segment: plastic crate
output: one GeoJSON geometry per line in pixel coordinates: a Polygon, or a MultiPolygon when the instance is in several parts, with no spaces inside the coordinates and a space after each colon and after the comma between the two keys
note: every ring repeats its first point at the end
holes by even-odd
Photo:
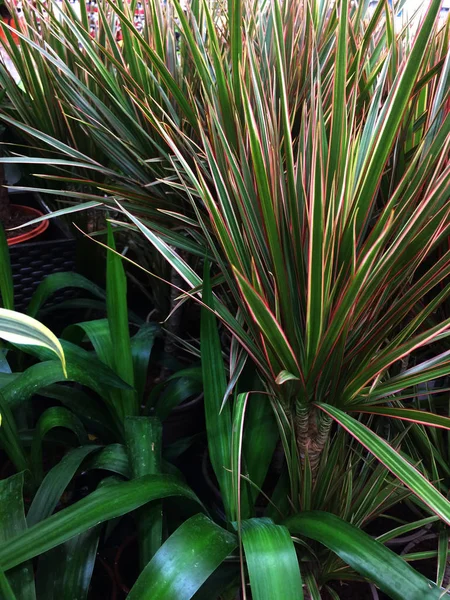
{"type": "MultiPolygon", "coordinates": [[[[10,256],[14,286],[15,309],[21,311],[26,309],[33,294],[40,282],[50,275],[56,272],[73,271],[75,267],[76,244],[74,239],[58,219],[51,219],[48,229],[40,236],[28,242],[20,243],[10,247],[10,256]]],[[[44,212],[48,212],[48,208],[38,194],[22,193],[14,193],[11,197],[12,203],[36,207],[44,212]]],[[[55,294],[47,301],[46,306],[54,305],[66,299],[73,297],[73,290],[68,289],[55,294]]]]}

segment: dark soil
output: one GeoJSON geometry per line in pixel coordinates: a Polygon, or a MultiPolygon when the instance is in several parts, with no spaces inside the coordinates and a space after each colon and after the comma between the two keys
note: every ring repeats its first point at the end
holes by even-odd
{"type": "Polygon", "coordinates": [[[36,228],[38,224],[30,226],[25,226],[20,228],[13,231],[9,231],[9,229],[20,226],[30,220],[30,215],[25,215],[19,210],[11,206],[10,212],[10,216],[7,221],[2,223],[3,227],[4,227],[7,239],[13,238],[26,232],[27,231],[31,231],[36,228]]]}

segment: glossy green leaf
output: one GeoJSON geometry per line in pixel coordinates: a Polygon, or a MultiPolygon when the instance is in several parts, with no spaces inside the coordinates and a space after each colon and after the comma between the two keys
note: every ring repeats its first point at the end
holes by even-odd
{"type": "Polygon", "coordinates": [[[87,446],[88,445],[70,450],[46,475],[38,489],[34,497],[27,514],[27,520],[28,528],[48,517],[52,514],[65,490],[72,480],[83,461],[87,457],[93,452],[97,451],[102,447],[93,445],[87,446]]]}
{"type": "MultiPolygon", "coordinates": [[[[0,512],[0,541],[3,547],[8,547],[10,540],[26,531],[27,527],[24,513],[23,492],[24,474],[20,473],[0,481],[0,501],[2,509],[0,512]]],[[[7,574],[7,578],[15,595],[18,600],[34,600],[36,599],[32,564],[28,562],[11,570],[7,574]]]]}
{"type": "Polygon", "coordinates": [[[47,299],[60,290],[70,288],[75,288],[86,291],[100,299],[104,299],[106,296],[105,292],[98,286],[90,281],[82,275],[75,272],[70,272],[66,273],[53,273],[46,277],[38,286],[31,299],[27,309],[27,314],[32,317],[36,317],[39,311],[44,305],[47,299]]]}
{"type": "Polygon", "coordinates": [[[110,388],[127,389],[128,385],[124,382],[111,370],[86,351],[80,348],[69,346],[67,342],[62,343],[67,361],[67,378],[63,372],[60,362],[52,360],[45,360],[52,357],[49,353],[38,351],[37,355],[42,357],[45,361],[31,366],[16,378],[8,385],[2,388],[2,394],[11,407],[15,407],[34,395],[37,390],[59,382],[63,382],[67,379],[86,386],[98,393],[105,400],[109,399],[110,388]]]}
{"type": "Polygon", "coordinates": [[[63,598],[72,598],[78,600],[87,600],[91,579],[97,556],[97,549],[102,526],[96,526],[72,538],[63,544],[43,554],[39,559],[36,577],[36,590],[39,598],[47,600],[59,600],[63,598]]]}
{"type": "Polygon", "coordinates": [[[7,547],[0,548],[0,564],[2,569],[8,570],[27,560],[45,552],[86,531],[96,525],[127,513],[140,507],[150,501],[169,496],[179,496],[196,501],[196,496],[187,486],[176,478],[168,475],[152,475],[133,480],[104,487],[98,489],[85,498],[38,523],[10,541],[7,547]]]}
{"type": "Polygon", "coordinates": [[[164,544],[144,569],[128,595],[129,600],[190,600],[197,591],[207,579],[236,547],[236,537],[214,523],[204,515],[195,515],[179,527],[164,544]]]}
{"type": "Polygon", "coordinates": [[[249,397],[248,406],[246,413],[246,426],[244,427],[243,448],[243,453],[245,464],[245,470],[248,474],[249,479],[256,487],[250,486],[250,492],[255,502],[258,494],[255,488],[261,488],[269,471],[269,467],[271,463],[275,449],[279,440],[279,433],[277,425],[269,399],[263,394],[252,393],[249,397]]]}
{"type": "Polygon", "coordinates": [[[334,552],[345,562],[361,575],[374,583],[393,600],[421,600],[436,599],[440,598],[442,590],[408,565],[403,559],[358,528],[346,522],[332,514],[320,511],[313,511],[295,515],[285,520],[284,524],[291,533],[310,538],[323,544],[334,552]]]}
{"type": "Polygon", "coordinates": [[[43,455],[43,447],[45,436],[54,428],[63,428],[73,433],[80,446],[87,444],[89,440],[88,435],[80,419],[65,407],[55,406],[47,408],[40,417],[37,423],[31,446],[31,463],[34,476],[41,480],[43,476],[43,467],[42,463],[43,455]]]}
{"type": "Polygon", "coordinates": [[[5,600],[17,600],[17,598],[13,591],[9,582],[3,570],[0,570],[0,589],[1,597],[5,600]]]}
{"type": "MultiPolygon", "coordinates": [[[[132,474],[134,478],[161,473],[162,426],[160,420],[155,417],[126,417],[125,422],[125,436],[132,474]]],[[[140,552],[139,556],[141,568],[144,568],[160,547],[162,542],[163,513],[161,501],[155,501],[139,509],[136,513],[138,532],[139,548],[140,552]]]]}
{"type": "Polygon", "coordinates": [[[251,519],[242,523],[242,538],[252,593],[252,597],[256,600],[271,600],[275,598],[283,598],[287,600],[303,600],[302,582],[299,565],[293,542],[286,527],[274,524],[270,519],[263,518],[259,519],[251,519]]]}
{"type": "Polygon", "coordinates": [[[29,467],[28,458],[25,452],[13,414],[6,398],[0,392],[0,412],[1,416],[0,431],[0,444],[18,471],[27,471],[29,467]]]}
{"type": "MultiPolygon", "coordinates": [[[[108,222],[108,245],[111,250],[107,255],[107,313],[112,345],[114,349],[114,356],[115,372],[127,383],[132,387],[134,386],[134,372],[129,329],[129,321],[127,305],[127,288],[126,277],[122,261],[116,250],[112,228],[108,222]]],[[[138,403],[135,392],[131,390],[124,390],[120,395],[121,406],[116,408],[123,417],[137,413],[138,403]]]]}
{"type": "Polygon", "coordinates": [[[110,444],[103,448],[90,459],[86,463],[86,470],[97,469],[110,471],[128,479],[132,479],[132,474],[128,456],[125,446],[118,444],[110,444]]]}
{"type": "Polygon", "coordinates": [[[134,376],[135,386],[138,398],[141,403],[144,399],[144,392],[146,387],[147,381],[149,363],[154,343],[159,331],[159,326],[152,323],[145,323],[131,339],[131,350],[133,362],[134,376]]]}

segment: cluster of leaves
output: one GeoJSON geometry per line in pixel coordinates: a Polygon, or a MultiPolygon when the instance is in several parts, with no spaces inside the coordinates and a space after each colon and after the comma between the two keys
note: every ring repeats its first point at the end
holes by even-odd
{"type": "MultiPolygon", "coordinates": [[[[242,596],[249,580],[254,598],[301,598],[303,586],[312,598],[339,596],[330,582],[363,576],[395,598],[437,598],[443,593],[412,570],[403,560],[363,533],[362,528],[400,502],[421,514],[380,538],[384,541],[437,520],[449,525],[447,433],[450,423],[444,382],[450,369],[446,344],[450,321],[445,309],[450,289],[449,216],[449,27],[436,31],[439,0],[433,0],[416,35],[410,38],[408,26],[396,36],[391,11],[381,2],[368,22],[364,22],[365,3],[350,8],[349,2],[249,2],[230,0],[227,6],[194,1],[187,15],[178,3],[147,2],[144,32],[138,35],[132,23],[133,3],[99,3],[100,29],[96,40],[90,36],[84,4],[78,19],[68,2],[44,15],[40,5],[27,7],[18,49],[5,25],[8,51],[21,78],[21,88],[0,65],[0,79],[9,103],[2,109],[2,118],[29,142],[4,160],[42,168],[41,176],[70,188],[45,191],[78,200],[62,213],[106,203],[127,217],[115,222],[123,228],[139,232],[185,282],[190,292],[180,289],[180,303],[193,297],[202,304],[201,353],[209,454],[224,504],[221,526],[206,517],[194,522],[206,561],[212,543],[219,551],[198,581],[183,562],[182,544],[194,544],[188,520],[155,552],[142,550],[142,578],[136,584],[136,597],[172,597],[152,580],[176,543],[181,546],[174,573],[174,598],[190,598],[236,547],[230,580],[241,572],[242,596]],[[269,464],[281,449],[284,458],[275,485],[268,483],[269,464]],[[204,260],[205,270],[193,269],[187,254],[204,260]],[[115,16],[122,23],[123,43],[115,41],[115,16]],[[229,333],[219,338],[218,323],[229,333]]],[[[111,251],[108,272],[116,273],[107,293],[108,331],[83,326],[101,361],[129,388],[94,390],[104,399],[113,430],[126,438],[132,462],[134,439],[123,423],[139,414],[140,396],[125,310],[116,314],[124,283],[119,258],[111,251]]],[[[437,540],[437,586],[444,584],[449,537],[444,527],[437,540]]],[[[206,593],[218,597],[223,563],[206,593]]],[[[153,535],[147,517],[143,516],[142,537],[153,535]]],[[[69,339],[79,341],[78,333],[71,330],[69,339]]]]}
{"type": "MultiPolygon", "coordinates": [[[[356,578],[350,567],[363,577],[374,581],[393,598],[413,597],[438,598],[441,592],[397,555],[358,529],[410,494],[397,486],[385,468],[364,456],[357,460],[343,430],[336,434],[327,469],[323,469],[314,491],[303,485],[303,513],[291,515],[288,479],[282,472],[269,504],[261,493],[279,436],[270,405],[262,395],[242,392],[220,412],[220,400],[225,393],[226,375],[215,315],[205,308],[202,318],[202,365],[209,453],[223,497],[224,513],[215,510],[211,516],[177,470],[162,457],[161,420],[187,390],[195,391],[186,377],[199,378],[192,368],[180,372],[170,379],[180,383],[155,404],[154,416],[144,416],[155,393],[144,393],[146,376],[157,327],[144,323],[131,339],[128,333],[125,274],[110,229],[107,272],[106,319],[86,321],[66,328],[60,340],[34,317],[50,294],[64,286],[78,287],[104,300],[104,294],[95,285],[75,274],[55,274],[41,284],[31,302],[27,316],[13,311],[12,279],[6,267],[1,280],[2,299],[8,308],[0,310],[0,337],[10,343],[8,353],[2,353],[0,444],[19,474],[0,480],[0,495],[4,508],[0,531],[6,543],[0,554],[0,588],[6,600],[58,597],[87,598],[99,543],[107,533],[101,524],[133,511],[139,542],[140,575],[129,594],[129,598],[210,598],[239,589],[239,546],[245,555],[244,595],[248,577],[254,598],[302,598],[303,585],[313,591],[322,588],[338,598],[330,582],[356,578]],[[190,501],[188,512],[192,515],[168,537],[173,528],[161,500],[167,496],[180,496],[190,501]],[[96,488],[80,501],[62,499],[74,485],[77,473],[101,472],[96,488]],[[7,361],[19,348],[41,360],[20,372],[11,372],[7,361]],[[58,402],[33,418],[36,395],[58,402]],[[303,541],[295,550],[296,535],[324,544],[315,548],[303,541]],[[300,575],[298,555],[313,568],[300,575]],[[94,354],[77,345],[86,337],[94,349],[94,354]],[[62,457],[53,466],[55,450],[63,443],[62,457]],[[31,561],[39,556],[36,576],[31,561]],[[63,427],[67,433],[61,438],[54,434],[63,427]],[[253,518],[261,509],[267,514],[262,518],[253,518]],[[68,385],[70,380],[79,383],[75,389],[68,385]]],[[[382,542],[437,520],[433,517],[410,522],[382,536],[382,542]]],[[[2,237],[2,264],[8,265],[7,241],[2,237]]],[[[204,288],[204,302],[212,302],[211,286],[204,288]]],[[[165,449],[167,454],[176,455],[177,447],[165,449]]],[[[190,442],[180,439],[180,447],[190,442]]]]}

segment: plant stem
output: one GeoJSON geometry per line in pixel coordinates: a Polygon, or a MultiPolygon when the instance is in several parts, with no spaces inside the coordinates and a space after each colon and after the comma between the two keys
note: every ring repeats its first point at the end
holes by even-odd
{"type": "Polygon", "coordinates": [[[314,478],[318,468],[322,452],[328,437],[331,426],[331,419],[326,416],[319,415],[317,409],[314,407],[296,402],[296,409],[295,424],[297,445],[301,459],[302,465],[304,464],[304,458],[307,452],[313,477],[314,478]]]}

